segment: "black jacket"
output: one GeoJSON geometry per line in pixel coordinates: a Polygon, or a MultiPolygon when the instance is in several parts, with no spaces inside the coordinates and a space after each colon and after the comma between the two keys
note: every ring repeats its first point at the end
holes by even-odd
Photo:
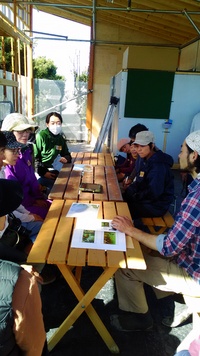
{"type": "Polygon", "coordinates": [[[126,189],[125,196],[125,200],[138,201],[149,201],[154,206],[168,209],[174,198],[174,180],[171,168],[173,164],[173,158],[169,155],[160,151],[162,150],[157,150],[148,160],[144,159],[137,160],[139,163],[136,162],[136,176],[132,184],[126,189]]]}

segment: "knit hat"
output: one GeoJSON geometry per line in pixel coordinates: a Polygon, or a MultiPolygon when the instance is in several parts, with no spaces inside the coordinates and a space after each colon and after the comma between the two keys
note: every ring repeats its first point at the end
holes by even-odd
{"type": "Polygon", "coordinates": [[[3,131],[22,131],[24,130],[33,128],[37,128],[38,126],[34,121],[30,120],[28,120],[28,118],[23,115],[19,113],[13,113],[9,114],[4,118],[1,129],[3,131]]]}
{"type": "Polygon", "coordinates": [[[154,134],[150,131],[142,131],[136,134],[135,142],[134,140],[133,144],[137,144],[143,146],[145,146],[149,144],[150,143],[154,143],[154,134]]]}
{"type": "Polygon", "coordinates": [[[14,211],[21,204],[23,197],[23,190],[19,182],[18,182],[14,180],[0,179],[0,217],[1,217],[14,211]]]}
{"type": "Polygon", "coordinates": [[[121,138],[117,144],[117,147],[118,151],[121,151],[122,147],[127,144],[130,143],[130,138],[122,138],[122,140],[121,138]]]}
{"type": "Polygon", "coordinates": [[[20,143],[16,140],[15,136],[12,132],[8,131],[2,131],[7,140],[7,144],[6,144],[5,148],[9,149],[13,149],[20,148],[24,147],[24,145],[20,143]]]}
{"type": "Polygon", "coordinates": [[[196,151],[200,156],[200,130],[196,131],[195,131],[191,133],[187,136],[185,140],[187,145],[194,151],[196,151]]]}

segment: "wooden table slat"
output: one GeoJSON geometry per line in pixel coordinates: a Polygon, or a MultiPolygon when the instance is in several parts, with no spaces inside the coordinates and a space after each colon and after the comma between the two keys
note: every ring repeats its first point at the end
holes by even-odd
{"type": "MultiPolygon", "coordinates": [[[[93,178],[94,170],[94,166],[91,171],[88,171],[84,172],[84,174],[82,178],[82,182],[85,183],[93,183],[93,178]]],[[[81,192],[80,190],[79,195],[79,200],[85,200],[85,199],[89,200],[93,200],[93,193],[85,192],[81,192]]]]}
{"type": "Polygon", "coordinates": [[[105,166],[105,171],[107,178],[107,186],[109,199],[107,200],[112,201],[123,201],[120,188],[118,183],[117,178],[114,167],[110,166],[105,166]]]}
{"type": "Polygon", "coordinates": [[[103,166],[102,166],[99,165],[94,168],[94,182],[102,185],[102,193],[98,193],[94,194],[94,200],[98,200],[98,199],[102,201],[107,200],[108,198],[106,186],[106,182],[105,171],[103,166]]]}
{"type": "Polygon", "coordinates": [[[60,213],[63,207],[64,200],[54,200],[51,205],[48,215],[45,220],[40,230],[39,235],[38,233],[39,238],[36,238],[33,247],[30,252],[28,256],[27,261],[29,263],[46,263],[48,254],[51,246],[58,223],[60,217],[60,213]]]}
{"type": "Polygon", "coordinates": [[[127,268],[132,269],[136,269],[145,270],[146,268],[146,264],[138,241],[137,241],[133,239],[134,248],[127,248],[126,254],[127,268]]]}
{"type": "Polygon", "coordinates": [[[67,264],[70,266],[85,266],[86,264],[86,260],[87,250],[85,249],[71,248],[68,255],[67,264]]]}
{"type": "Polygon", "coordinates": [[[65,189],[68,182],[72,167],[72,164],[68,165],[63,167],[59,174],[59,175],[56,180],[56,184],[54,184],[51,190],[49,197],[51,200],[51,196],[55,199],[63,199],[65,189]]]}
{"type": "Polygon", "coordinates": [[[113,166],[114,164],[112,157],[110,153],[106,153],[108,154],[105,154],[105,165],[108,166],[113,166]]]}
{"type": "Polygon", "coordinates": [[[75,200],[78,199],[79,192],[79,188],[81,180],[81,171],[72,171],[69,180],[68,178],[67,190],[64,195],[64,199],[71,199],[75,200]]]}
{"type": "Polygon", "coordinates": [[[132,219],[131,216],[128,206],[126,202],[119,202],[121,203],[116,202],[116,211],[117,209],[116,213],[117,213],[116,215],[126,216],[130,218],[131,219],[132,219]]]}
{"type": "Polygon", "coordinates": [[[72,152],[72,163],[63,166],[53,186],[49,195],[49,199],[75,199],[82,200],[86,199],[90,200],[113,201],[123,201],[120,188],[117,180],[116,173],[114,168],[111,164],[112,160],[111,154],[106,153],[80,152],[76,153],[72,152]],[[79,188],[81,181],[84,182],[101,184],[103,188],[101,193],[87,193],[79,192],[79,188]],[[93,169],[90,171],[86,171],[82,172],[74,169],[74,164],[83,164],[93,166],[93,169]],[[106,162],[110,166],[105,166],[106,162]]]}
{"type": "Polygon", "coordinates": [[[103,209],[104,215],[104,219],[109,219],[109,220],[111,219],[112,220],[114,216],[116,216],[117,215],[115,203],[113,202],[109,202],[105,201],[104,203],[103,201],[103,209]]]}
{"type": "Polygon", "coordinates": [[[87,260],[88,266],[99,266],[105,267],[106,265],[106,260],[105,251],[103,250],[99,250],[92,249],[88,250],[88,256],[87,260]]]}
{"type": "MultiPolygon", "coordinates": [[[[30,252],[28,260],[29,264],[35,262],[52,263],[56,264],[65,279],[78,300],[77,304],[49,340],[48,345],[50,350],[56,345],[70,327],[85,310],[90,319],[104,341],[111,351],[116,352],[120,351],[105,326],[100,319],[91,304],[97,293],[114,274],[118,268],[127,268],[145,269],[146,267],[140,246],[138,242],[132,240],[130,236],[126,236],[127,242],[127,248],[126,252],[120,251],[83,249],[81,248],[71,248],[71,238],[73,234],[73,230],[77,220],[71,217],[65,217],[74,200],[54,200],[52,204],[42,227],[30,252]],[[81,274],[81,267],[86,266],[100,266],[104,268],[102,273],[85,294],[82,289],[80,284],[81,274]],[[77,273],[72,272],[72,267],[76,267],[77,273]]],[[[128,214],[128,207],[126,203],[122,202],[104,201],[106,202],[96,201],[90,203],[101,204],[98,213],[98,218],[112,219],[118,212],[123,213],[124,211],[128,214]]],[[[86,199],[84,202],[89,203],[86,199]]]]}
{"type": "Polygon", "coordinates": [[[98,154],[98,165],[105,166],[106,165],[106,161],[105,156],[99,153],[98,154]]]}
{"type": "Polygon", "coordinates": [[[85,154],[84,152],[84,155],[82,163],[85,164],[90,164],[91,159],[91,155],[90,152],[86,152],[85,154]]]}
{"type": "Polygon", "coordinates": [[[122,251],[114,251],[108,250],[107,253],[107,262],[109,267],[117,267],[126,268],[126,264],[124,252],[122,251]]]}
{"type": "Polygon", "coordinates": [[[69,206],[64,206],[62,215],[59,222],[58,227],[57,225],[56,237],[53,242],[51,248],[51,250],[48,257],[48,263],[53,264],[61,263],[65,264],[67,259],[68,253],[70,247],[71,239],[71,232],[73,228],[74,223],[74,219],[72,218],[66,217],[66,215],[69,209],[69,206]]]}

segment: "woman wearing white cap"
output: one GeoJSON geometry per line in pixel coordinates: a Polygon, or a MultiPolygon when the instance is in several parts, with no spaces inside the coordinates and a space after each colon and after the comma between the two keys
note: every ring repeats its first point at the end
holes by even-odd
{"type": "Polygon", "coordinates": [[[7,165],[5,169],[5,177],[8,179],[15,179],[22,185],[23,189],[24,196],[22,204],[28,211],[41,217],[41,219],[44,219],[47,213],[50,206],[50,202],[46,199],[41,191],[40,186],[36,178],[32,162],[32,149],[27,145],[29,138],[30,134],[34,131],[37,126],[34,122],[30,122],[25,116],[19,113],[13,113],[6,116],[3,121],[2,127],[2,131],[12,131],[15,136],[17,141],[25,145],[21,150],[21,152],[15,166],[7,165]]]}

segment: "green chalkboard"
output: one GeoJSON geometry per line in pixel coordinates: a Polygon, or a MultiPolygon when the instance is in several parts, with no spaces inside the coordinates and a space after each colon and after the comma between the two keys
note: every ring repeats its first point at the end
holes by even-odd
{"type": "Polygon", "coordinates": [[[169,117],[171,102],[174,78],[174,72],[154,70],[128,69],[128,73],[126,93],[125,107],[124,114],[125,117],[144,118],[151,118],[168,119],[169,117]]]}

